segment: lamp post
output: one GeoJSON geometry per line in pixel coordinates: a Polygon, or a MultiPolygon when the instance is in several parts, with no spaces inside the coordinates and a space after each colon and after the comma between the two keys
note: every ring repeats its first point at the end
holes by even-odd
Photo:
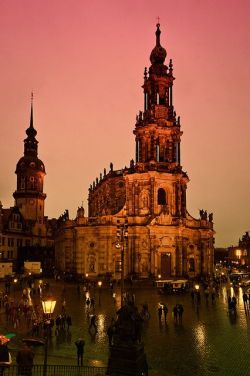
{"type": "Polygon", "coordinates": [[[121,307],[123,306],[124,300],[124,257],[125,245],[128,239],[128,221],[129,220],[125,219],[125,223],[121,224],[119,223],[121,222],[117,221],[117,242],[116,247],[119,249],[121,249],[121,307]]]}
{"type": "Polygon", "coordinates": [[[46,333],[45,338],[45,344],[44,361],[43,376],[46,376],[47,374],[47,367],[48,347],[48,340],[50,324],[51,316],[53,314],[56,303],[56,302],[57,301],[52,298],[48,298],[46,299],[42,299],[42,306],[44,314],[46,318],[45,323],[45,329],[46,333]]]}
{"type": "Polygon", "coordinates": [[[101,293],[102,281],[98,281],[99,293],[99,307],[101,304],[101,293]]]}
{"type": "Polygon", "coordinates": [[[15,302],[16,289],[16,285],[18,281],[19,280],[15,278],[13,281],[14,283],[13,287],[14,293],[14,300],[15,302]]]}

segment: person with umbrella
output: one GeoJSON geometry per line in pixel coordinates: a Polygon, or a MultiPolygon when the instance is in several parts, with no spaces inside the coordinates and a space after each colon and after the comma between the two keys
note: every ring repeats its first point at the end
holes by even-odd
{"type": "Polygon", "coordinates": [[[80,365],[83,366],[83,358],[85,342],[82,338],[78,338],[78,339],[75,343],[75,344],[77,348],[77,365],[80,366],[80,365]]]}
{"type": "Polygon", "coordinates": [[[11,364],[11,356],[8,349],[7,345],[10,339],[5,336],[1,335],[0,336],[0,376],[2,376],[4,373],[5,368],[11,364]]]}

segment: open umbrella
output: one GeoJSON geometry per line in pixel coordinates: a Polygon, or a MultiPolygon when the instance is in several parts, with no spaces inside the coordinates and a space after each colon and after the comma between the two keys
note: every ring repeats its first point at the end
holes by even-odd
{"type": "Polygon", "coordinates": [[[14,333],[8,333],[4,336],[9,339],[10,339],[16,336],[16,334],[14,333]]]}
{"type": "Polygon", "coordinates": [[[11,340],[8,338],[4,335],[0,335],[0,344],[2,345],[7,343],[11,340]]]}
{"type": "Polygon", "coordinates": [[[27,344],[28,345],[36,346],[40,346],[45,345],[45,341],[42,339],[31,337],[27,338],[23,338],[22,341],[23,342],[27,344]]]}

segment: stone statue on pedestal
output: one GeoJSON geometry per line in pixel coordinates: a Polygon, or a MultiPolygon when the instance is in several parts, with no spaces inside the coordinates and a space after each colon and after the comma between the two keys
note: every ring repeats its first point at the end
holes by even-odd
{"type": "Polygon", "coordinates": [[[121,307],[117,312],[118,317],[114,325],[115,332],[113,338],[113,344],[110,348],[110,354],[107,374],[111,376],[123,376],[127,375],[136,376],[148,376],[148,369],[146,356],[144,352],[144,347],[141,341],[142,327],[143,321],[132,299],[127,298],[124,306],[121,307]]]}

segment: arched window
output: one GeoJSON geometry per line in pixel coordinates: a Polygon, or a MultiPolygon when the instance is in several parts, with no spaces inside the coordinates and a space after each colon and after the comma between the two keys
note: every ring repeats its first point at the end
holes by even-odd
{"type": "Polygon", "coordinates": [[[162,188],[159,188],[158,193],[158,205],[166,205],[167,203],[166,191],[162,188]]]}

